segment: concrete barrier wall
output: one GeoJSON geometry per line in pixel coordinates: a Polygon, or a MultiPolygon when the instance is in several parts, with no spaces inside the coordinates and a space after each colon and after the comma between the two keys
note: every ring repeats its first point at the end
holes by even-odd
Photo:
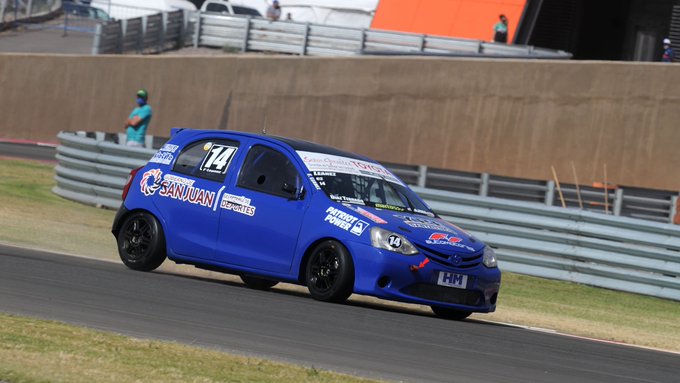
{"type": "Polygon", "coordinates": [[[310,58],[255,55],[215,57],[52,56],[0,54],[0,137],[54,141],[59,130],[122,131],[125,118],[134,106],[134,94],[138,87],[147,87],[154,113],[150,134],[168,136],[170,127],[220,128],[229,109],[229,129],[258,132],[266,127],[267,132],[336,145],[383,161],[415,164],[535,179],[552,179],[550,165],[554,165],[562,182],[573,182],[572,160],[582,183],[603,182],[606,163],[608,181],[621,185],[680,190],[680,149],[680,113],[680,66],[649,63],[510,61],[432,58],[310,58]],[[231,94],[231,108],[226,107],[231,94]]]}

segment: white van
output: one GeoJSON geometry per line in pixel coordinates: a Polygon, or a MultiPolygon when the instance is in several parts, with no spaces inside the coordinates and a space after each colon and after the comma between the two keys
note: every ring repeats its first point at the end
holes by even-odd
{"type": "Polygon", "coordinates": [[[102,10],[108,14],[112,19],[129,19],[149,15],[157,14],[163,12],[170,12],[180,10],[184,10],[197,11],[196,5],[187,0],[146,0],[142,2],[135,0],[91,0],[91,6],[102,10]]]}
{"type": "Polygon", "coordinates": [[[262,17],[262,15],[256,8],[245,6],[236,1],[222,0],[206,0],[202,5],[200,9],[201,12],[212,13],[219,13],[225,15],[240,15],[256,17],[262,17]]]}

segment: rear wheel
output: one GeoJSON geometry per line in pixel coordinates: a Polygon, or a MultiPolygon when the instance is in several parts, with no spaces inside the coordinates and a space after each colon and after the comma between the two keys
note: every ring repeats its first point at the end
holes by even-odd
{"type": "Polygon", "coordinates": [[[432,311],[438,316],[442,318],[453,320],[463,320],[471,315],[471,311],[465,311],[448,308],[446,308],[435,306],[431,306],[432,311]]]}
{"type": "Polygon", "coordinates": [[[263,278],[249,276],[241,275],[240,277],[247,287],[258,290],[268,290],[272,287],[279,283],[276,281],[263,278]]]}
{"type": "Polygon", "coordinates": [[[332,240],[326,240],[315,246],[311,253],[306,265],[306,283],[312,297],[317,300],[331,302],[343,302],[351,295],[354,285],[354,271],[353,262],[350,253],[343,245],[336,241],[332,240]]]}
{"type": "Polygon", "coordinates": [[[155,217],[148,213],[144,212],[137,212],[128,216],[123,223],[117,237],[117,241],[120,258],[126,266],[134,270],[143,271],[150,271],[155,269],[161,265],[166,257],[166,247],[164,234],[161,226],[155,217]]]}

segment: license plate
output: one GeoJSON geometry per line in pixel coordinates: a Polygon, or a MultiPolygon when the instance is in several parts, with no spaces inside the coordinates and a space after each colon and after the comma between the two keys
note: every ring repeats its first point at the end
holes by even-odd
{"type": "Polygon", "coordinates": [[[440,271],[439,274],[437,284],[443,286],[458,288],[462,288],[462,289],[466,288],[468,276],[466,275],[440,271]]]}

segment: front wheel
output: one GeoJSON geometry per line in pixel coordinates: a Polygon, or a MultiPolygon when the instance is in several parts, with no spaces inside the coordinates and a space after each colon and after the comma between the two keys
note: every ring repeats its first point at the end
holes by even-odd
{"type": "Polygon", "coordinates": [[[128,216],[123,223],[117,237],[118,248],[120,257],[124,264],[131,269],[141,271],[150,271],[155,269],[161,265],[166,257],[166,247],[164,234],[161,225],[153,215],[145,212],[135,212],[128,216]]]}
{"type": "Polygon", "coordinates": [[[463,320],[471,315],[471,311],[465,311],[457,310],[449,308],[445,308],[436,306],[431,306],[432,311],[438,316],[445,319],[456,320],[463,320]]]}
{"type": "Polygon", "coordinates": [[[343,302],[351,295],[354,285],[354,270],[352,258],[348,250],[339,242],[332,240],[326,240],[315,246],[311,253],[306,265],[306,283],[310,293],[313,298],[321,301],[332,302],[343,302]]]}
{"type": "Polygon", "coordinates": [[[253,289],[258,290],[268,290],[272,287],[279,283],[276,281],[263,278],[241,275],[240,277],[246,286],[253,289]]]}

